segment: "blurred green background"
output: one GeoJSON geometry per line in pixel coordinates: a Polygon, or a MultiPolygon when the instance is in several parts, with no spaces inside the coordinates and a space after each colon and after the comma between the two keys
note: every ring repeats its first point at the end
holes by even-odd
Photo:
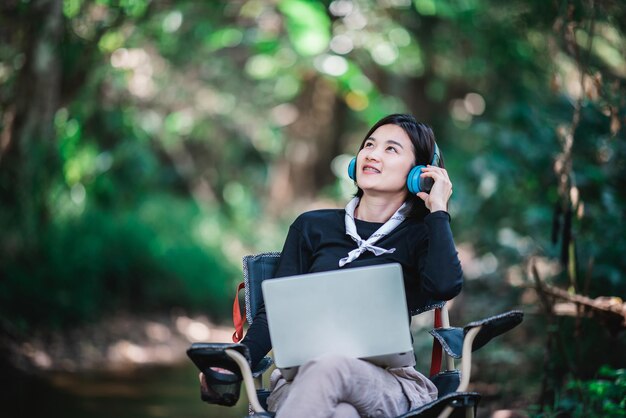
{"type": "MultiPolygon", "coordinates": [[[[228,323],[243,254],[280,249],[289,223],[302,211],[323,207],[343,207],[355,189],[345,173],[347,164],[371,124],[389,113],[406,112],[433,126],[455,189],[449,211],[466,278],[465,290],[451,308],[454,325],[517,307],[527,312],[523,326],[478,354],[474,388],[485,393],[483,417],[505,408],[523,416],[626,416],[626,342],[623,323],[568,305],[549,305],[555,314],[546,313],[534,288],[535,279],[590,298],[605,296],[619,306],[626,294],[626,241],[624,211],[626,181],[626,5],[621,1],[373,0],[235,0],[231,1],[97,0],[4,0],[0,6],[0,333],[8,383],[18,381],[15,416],[28,416],[30,393],[43,385],[51,390],[43,399],[68,396],[50,375],[62,371],[81,383],[91,381],[75,357],[71,367],[55,362],[54,340],[82,330],[78,337],[90,339],[113,318],[152,321],[161,314],[164,328],[183,317],[205,326],[228,323]]],[[[152,400],[164,398],[168,384],[186,385],[191,392],[166,407],[146,407],[132,416],[220,416],[230,413],[197,402],[194,371],[188,370],[189,380],[172,378],[168,369],[147,378],[151,386],[162,380],[161,392],[144,387],[152,400]],[[183,408],[193,397],[197,413],[183,408]]],[[[121,411],[105,409],[115,394],[94,408],[120,416],[121,411]]],[[[426,353],[430,343],[425,336],[415,342],[426,353]]],[[[74,399],[65,412],[82,404],[74,399]]]]}

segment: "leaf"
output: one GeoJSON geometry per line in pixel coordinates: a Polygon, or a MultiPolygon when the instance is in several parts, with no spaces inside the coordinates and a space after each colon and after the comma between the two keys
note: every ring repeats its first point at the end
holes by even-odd
{"type": "Polygon", "coordinates": [[[285,17],[288,36],[293,45],[295,50],[302,56],[312,56],[320,53],[327,49],[330,41],[330,20],[322,4],[309,2],[301,0],[284,0],[279,3],[278,8],[285,17]]]}

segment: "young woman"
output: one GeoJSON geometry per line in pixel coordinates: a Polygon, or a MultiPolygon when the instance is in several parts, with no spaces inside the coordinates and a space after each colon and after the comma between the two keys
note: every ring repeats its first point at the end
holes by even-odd
{"type": "MultiPolygon", "coordinates": [[[[436,147],[434,135],[430,127],[415,120],[412,116],[395,114],[383,118],[372,127],[361,144],[353,174],[358,188],[357,194],[343,210],[317,210],[301,214],[290,227],[283,249],[276,277],[396,262],[402,265],[408,307],[411,312],[427,299],[448,300],[460,293],[462,285],[462,272],[450,229],[447,205],[452,192],[452,184],[439,156],[434,156],[436,147]],[[434,180],[430,193],[420,192],[414,195],[407,190],[406,178],[415,165],[424,165],[420,176],[434,180]]],[[[287,382],[277,369],[272,376],[272,393],[268,400],[268,410],[277,412],[276,417],[391,417],[400,415],[436,398],[437,390],[429,380],[413,368],[384,369],[362,360],[332,356],[309,362],[301,367],[292,382],[287,382]]],[[[249,347],[252,365],[256,364],[271,348],[265,310],[261,307],[242,343],[249,347]]]]}

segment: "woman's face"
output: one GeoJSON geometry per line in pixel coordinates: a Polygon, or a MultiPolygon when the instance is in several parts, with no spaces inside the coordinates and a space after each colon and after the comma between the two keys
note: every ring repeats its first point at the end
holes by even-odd
{"type": "Polygon", "coordinates": [[[365,141],[364,145],[357,155],[357,184],[365,193],[378,192],[398,193],[406,190],[406,179],[410,170],[415,164],[415,153],[413,144],[404,130],[400,127],[392,124],[379,126],[365,141]]]}

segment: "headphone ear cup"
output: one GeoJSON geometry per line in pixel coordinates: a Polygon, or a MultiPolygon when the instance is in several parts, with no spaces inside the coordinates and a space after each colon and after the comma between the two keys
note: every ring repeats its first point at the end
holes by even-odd
{"type": "Polygon", "coordinates": [[[420,179],[421,169],[426,166],[419,165],[412,168],[409,173],[407,177],[407,182],[406,180],[407,187],[410,193],[415,194],[419,193],[421,191],[420,186],[420,179]]]}
{"type": "Polygon", "coordinates": [[[348,174],[350,178],[354,181],[356,181],[356,158],[352,158],[348,166],[348,174]]]}

